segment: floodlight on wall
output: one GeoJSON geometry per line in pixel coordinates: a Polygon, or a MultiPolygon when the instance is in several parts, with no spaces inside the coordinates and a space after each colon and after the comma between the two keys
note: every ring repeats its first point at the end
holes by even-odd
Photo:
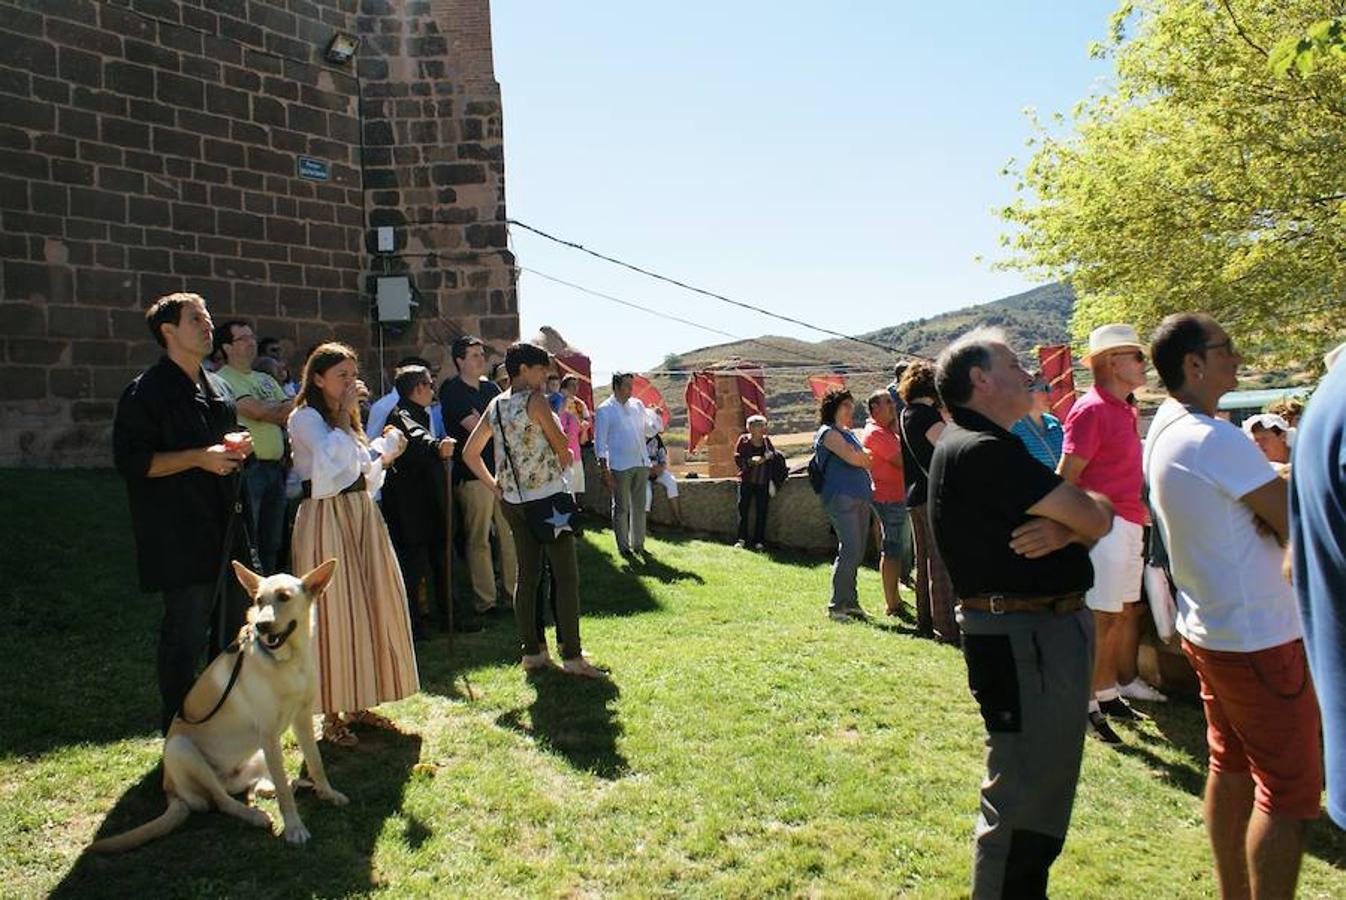
{"type": "Polygon", "coordinates": [[[326,50],[325,56],[328,61],[337,65],[344,65],[350,63],[358,49],[360,42],[360,38],[339,32],[334,35],[326,50]]]}

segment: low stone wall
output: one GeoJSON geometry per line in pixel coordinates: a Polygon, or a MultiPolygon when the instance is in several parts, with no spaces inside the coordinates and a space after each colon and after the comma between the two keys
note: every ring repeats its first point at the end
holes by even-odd
{"type": "MultiPolygon", "coordinates": [[[[805,475],[800,474],[789,478],[769,504],[766,538],[769,545],[815,553],[834,553],[836,544],[819,497],[812,490],[805,475]]],[[[684,526],[689,530],[721,536],[732,543],[737,533],[737,480],[698,478],[678,480],[684,526]]],[[[596,461],[586,452],[585,464],[587,489],[584,495],[584,506],[601,512],[610,510],[611,496],[602,483],[596,461]]],[[[659,524],[671,524],[674,519],[663,488],[656,484],[650,519],[659,524]]]]}

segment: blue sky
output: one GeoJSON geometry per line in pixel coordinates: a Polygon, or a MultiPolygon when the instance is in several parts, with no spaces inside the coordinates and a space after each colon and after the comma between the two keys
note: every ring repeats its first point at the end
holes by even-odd
{"type": "MultiPolygon", "coordinates": [[[[496,72],[503,93],[508,211],[512,217],[609,254],[736,298],[848,333],[858,333],[1013,293],[1034,283],[1018,273],[992,271],[1002,226],[991,210],[1013,198],[1012,185],[999,171],[1010,157],[1026,157],[1024,107],[1064,112],[1109,73],[1106,64],[1088,59],[1088,42],[1104,38],[1114,3],[1103,0],[978,0],[958,5],[905,2],[758,2],[685,0],[678,4],[494,0],[492,7],[496,72]]],[[[596,373],[657,366],[666,354],[721,342],[726,339],[597,299],[524,272],[519,285],[521,328],[527,338],[547,323],[593,357],[596,373]]],[[[513,228],[514,246],[520,265],[742,336],[782,333],[815,341],[823,336],[645,279],[513,228]]]]}

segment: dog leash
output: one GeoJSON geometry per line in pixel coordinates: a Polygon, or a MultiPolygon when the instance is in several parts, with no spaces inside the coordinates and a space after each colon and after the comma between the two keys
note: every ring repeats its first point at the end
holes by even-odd
{"type": "Polygon", "coordinates": [[[192,720],[187,717],[184,709],[180,709],[177,714],[177,718],[190,725],[198,725],[206,723],[217,714],[227,700],[236,684],[240,674],[245,655],[239,642],[235,641],[224,651],[235,653],[237,658],[232,669],[230,677],[224,690],[218,701],[208,714],[199,720],[192,720]]]}

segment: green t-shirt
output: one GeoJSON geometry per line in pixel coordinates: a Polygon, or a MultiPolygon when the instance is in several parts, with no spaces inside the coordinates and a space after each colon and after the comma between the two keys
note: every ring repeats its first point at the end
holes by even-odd
{"type": "MultiPolygon", "coordinates": [[[[227,383],[236,400],[249,397],[270,402],[283,401],[287,399],[281,387],[271,376],[261,372],[242,372],[226,364],[215,373],[227,383]]],[[[245,417],[240,413],[237,421],[251,433],[255,455],[259,460],[278,461],[283,457],[284,439],[282,426],[245,417]]]]}

